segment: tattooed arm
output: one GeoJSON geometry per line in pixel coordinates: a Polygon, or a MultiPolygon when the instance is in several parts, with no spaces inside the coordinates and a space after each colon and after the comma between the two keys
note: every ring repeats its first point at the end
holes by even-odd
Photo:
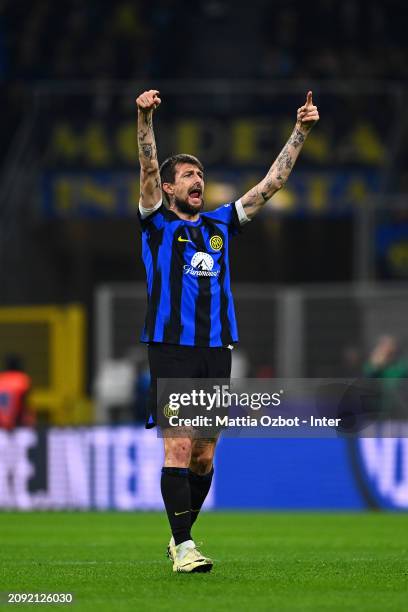
{"type": "Polygon", "coordinates": [[[297,110],[297,121],[294,130],[286,144],[272,165],[264,179],[244,195],[241,199],[242,206],[248,218],[252,218],[273,195],[284,186],[290,174],[307,136],[312,127],[319,119],[317,107],[313,105],[312,96],[312,92],[308,91],[306,104],[297,110]]]}
{"type": "Polygon", "coordinates": [[[161,101],[157,90],[151,90],[143,93],[137,98],[136,102],[138,110],[138,123],[137,128],[140,168],[140,203],[144,209],[152,208],[161,200],[162,196],[161,185],[157,152],[153,128],[152,118],[154,110],[160,105],[161,101]]]}

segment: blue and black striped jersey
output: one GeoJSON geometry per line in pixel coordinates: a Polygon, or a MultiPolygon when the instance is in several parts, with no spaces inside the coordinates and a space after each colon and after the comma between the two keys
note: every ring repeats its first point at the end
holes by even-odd
{"type": "Polygon", "coordinates": [[[228,203],[210,212],[201,213],[198,221],[192,222],[181,219],[173,212],[162,205],[146,217],[139,215],[142,231],[142,257],[146,269],[148,301],[145,325],[141,337],[141,342],[160,342],[193,346],[217,347],[226,346],[237,341],[238,336],[233,299],[230,286],[229,257],[229,238],[240,231],[240,222],[235,203],[228,203]]]}

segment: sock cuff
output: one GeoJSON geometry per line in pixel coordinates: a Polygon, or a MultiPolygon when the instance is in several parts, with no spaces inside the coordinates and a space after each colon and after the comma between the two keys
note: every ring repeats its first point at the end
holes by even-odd
{"type": "Polygon", "coordinates": [[[214,471],[214,467],[212,467],[212,469],[206,474],[201,475],[194,472],[189,469],[189,478],[190,480],[194,480],[202,482],[204,480],[209,480],[213,477],[214,471]]]}
{"type": "Polygon", "coordinates": [[[189,468],[169,467],[162,467],[162,473],[163,475],[178,476],[186,477],[186,479],[189,475],[189,468]]]}

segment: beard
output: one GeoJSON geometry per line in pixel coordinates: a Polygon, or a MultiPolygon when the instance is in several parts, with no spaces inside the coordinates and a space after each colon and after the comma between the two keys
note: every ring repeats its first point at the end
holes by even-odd
{"type": "Polygon", "coordinates": [[[196,214],[201,212],[204,206],[204,202],[203,198],[202,198],[200,206],[198,208],[195,206],[190,204],[186,201],[175,198],[174,203],[175,206],[178,211],[184,214],[186,214],[192,216],[196,215],[196,214]]]}

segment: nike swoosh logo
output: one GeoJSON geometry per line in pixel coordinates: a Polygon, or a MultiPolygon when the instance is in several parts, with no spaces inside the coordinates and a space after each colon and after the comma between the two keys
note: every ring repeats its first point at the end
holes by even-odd
{"type": "Polygon", "coordinates": [[[191,240],[182,238],[180,235],[178,238],[179,243],[180,242],[191,242],[191,240]]]}
{"type": "Polygon", "coordinates": [[[179,512],[174,512],[174,515],[177,516],[182,515],[186,513],[188,513],[191,511],[189,510],[185,510],[187,511],[179,512]]]}

